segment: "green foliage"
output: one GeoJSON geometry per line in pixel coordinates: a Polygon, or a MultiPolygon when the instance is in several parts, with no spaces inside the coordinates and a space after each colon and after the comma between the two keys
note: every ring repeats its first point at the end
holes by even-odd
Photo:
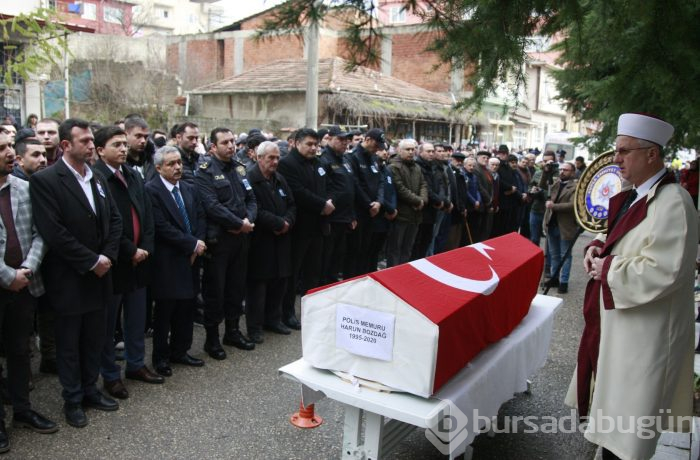
{"type": "Polygon", "coordinates": [[[565,24],[562,30],[567,37],[555,47],[562,52],[559,62],[564,68],[556,74],[560,94],[574,114],[584,120],[598,120],[604,122],[599,139],[599,147],[613,138],[618,114],[625,112],[642,112],[658,116],[672,123],[676,130],[672,142],[676,145],[697,146],[700,142],[698,126],[700,122],[700,87],[697,83],[700,73],[700,30],[697,25],[700,18],[700,2],[672,0],[589,0],[582,3],[583,13],[579,22],[565,24]]]}
{"type": "MultiPolygon", "coordinates": [[[[516,100],[519,89],[525,84],[524,66],[528,61],[527,49],[536,36],[553,38],[562,69],[555,73],[561,98],[579,119],[601,122],[603,128],[598,137],[597,150],[603,151],[613,139],[618,115],[628,111],[649,113],[667,120],[677,128],[671,144],[691,146],[700,144],[700,45],[700,2],[681,0],[403,0],[405,9],[421,16],[428,29],[436,32],[437,37],[428,48],[438,54],[443,64],[467,69],[473,95],[461,105],[478,107],[501,86],[508,86],[511,99],[516,100]]],[[[260,37],[300,31],[311,20],[320,20],[333,9],[345,8],[358,13],[346,25],[346,37],[351,46],[349,56],[353,65],[376,64],[380,58],[376,46],[382,35],[375,17],[376,0],[290,0],[278,8],[275,15],[265,22],[260,37]]]]}
{"type": "Polygon", "coordinates": [[[26,80],[30,74],[40,71],[49,65],[57,63],[63,58],[66,47],[68,30],[58,21],[54,11],[46,9],[38,9],[28,14],[20,14],[10,19],[0,19],[0,33],[2,37],[0,44],[6,51],[8,57],[2,70],[2,78],[9,87],[17,75],[26,80]]]}

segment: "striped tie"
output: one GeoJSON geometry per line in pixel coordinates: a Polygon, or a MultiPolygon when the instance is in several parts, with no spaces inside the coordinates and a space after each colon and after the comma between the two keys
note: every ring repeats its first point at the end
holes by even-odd
{"type": "Polygon", "coordinates": [[[192,232],[191,225],[185,206],[177,186],[176,186],[171,190],[179,210],[183,218],[187,232],[191,234],[192,232]]]}

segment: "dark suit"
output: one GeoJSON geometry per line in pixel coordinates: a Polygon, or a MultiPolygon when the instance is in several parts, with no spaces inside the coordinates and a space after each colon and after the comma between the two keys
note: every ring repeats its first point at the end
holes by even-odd
{"type": "Polygon", "coordinates": [[[197,240],[204,240],[206,233],[206,217],[195,187],[183,181],[179,181],[178,185],[190,222],[191,232],[188,232],[183,218],[170,191],[166,187],[159,175],[146,184],[146,190],[150,197],[152,207],[156,238],[152,263],[153,271],[152,296],[156,300],[153,324],[153,361],[166,360],[171,356],[183,356],[191,346],[195,299],[199,291],[199,263],[190,264],[190,258],[196,246],[197,240]],[[172,333],[168,346],[168,332],[172,333]]]}
{"type": "Polygon", "coordinates": [[[50,167],[31,175],[30,192],[36,227],[49,248],[43,263],[43,272],[47,293],[56,312],[57,361],[60,381],[63,387],[63,398],[70,403],[80,403],[83,397],[97,392],[96,386],[99,370],[99,359],[104,337],[105,308],[112,293],[111,272],[99,278],[91,270],[97,262],[99,255],[105,255],[114,262],[117,258],[122,227],[121,219],[106,181],[94,174],[90,182],[96,213],[92,208],[78,181],[62,159],[50,167]]]}
{"type": "Polygon", "coordinates": [[[281,321],[281,304],[287,282],[292,273],[291,260],[291,239],[290,232],[278,236],[273,232],[282,230],[285,220],[293,228],[296,217],[296,208],[290,187],[281,175],[276,172],[268,181],[262,174],[256,163],[248,173],[248,178],[255,194],[257,206],[256,230],[252,233],[248,265],[248,279],[246,295],[246,317],[248,333],[261,330],[263,323],[274,325],[281,321]]]}
{"type": "Polygon", "coordinates": [[[133,267],[132,258],[139,248],[151,254],[154,248],[154,228],[150,200],[145,192],[143,182],[139,173],[124,164],[121,169],[126,185],[112,171],[100,158],[93,168],[106,179],[123,223],[118,259],[112,270],[114,293],[108,305],[105,327],[105,340],[101,361],[101,373],[105,381],[113,381],[120,378],[120,366],[116,364],[114,347],[109,338],[114,335],[120,309],[123,304],[123,325],[126,367],[127,371],[136,371],[144,366],[144,353],[145,349],[144,336],[146,320],[146,286],[150,280],[150,263],[148,259],[133,267]],[[132,211],[135,215],[139,230],[138,241],[135,241],[134,218],[132,211]]]}

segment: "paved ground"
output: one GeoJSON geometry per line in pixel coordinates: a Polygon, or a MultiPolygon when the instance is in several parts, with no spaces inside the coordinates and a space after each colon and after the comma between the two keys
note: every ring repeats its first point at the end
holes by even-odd
{"type": "MultiPolygon", "coordinates": [[[[343,421],[340,405],[326,399],[317,404],[317,412],[326,419],[322,426],[313,430],[299,430],[289,424],[288,417],[299,405],[299,387],[292,382],[277,376],[276,369],[301,357],[300,334],[295,332],[291,337],[267,335],[266,342],[250,353],[227,348],[229,359],[218,363],[207,357],[205,368],[193,369],[175,366],[173,376],[163,385],[155,386],[127,381],[131,398],[122,403],[119,411],[111,413],[88,410],[89,426],[83,429],[71,428],[62,418],[59,383],[55,377],[36,373],[32,400],[35,408],[60,423],[60,431],[53,435],[41,435],[9,427],[12,450],[5,458],[38,459],[150,458],[271,459],[340,459],[343,421]]],[[[532,395],[519,395],[502,407],[501,415],[563,416],[570,414],[563,401],[575,363],[576,352],[583,323],[580,313],[585,282],[580,260],[581,248],[591,239],[584,234],[576,245],[570,291],[556,317],[550,355],[544,368],[533,378],[532,395]]],[[[474,459],[594,459],[596,449],[579,434],[498,434],[492,438],[481,435],[474,443],[474,459]]],[[[389,458],[396,459],[444,459],[417,429],[389,458]]],[[[202,358],[203,330],[197,326],[192,354],[202,358]]]]}

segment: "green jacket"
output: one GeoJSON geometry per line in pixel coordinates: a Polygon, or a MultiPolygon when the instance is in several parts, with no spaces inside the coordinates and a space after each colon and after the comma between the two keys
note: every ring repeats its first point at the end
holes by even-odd
{"type": "Polygon", "coordinates": [[[422,221],[422,211],[416,209],[422,200],[425,206],[428,206],[428,186],[418,165],[414,161],[409,162],[403,161],[398,157],[393,159],[389,166],[393,176],[394,185],[397,196],[397,206],[398,214],[395,220],[419,225],[422,221]]]}

